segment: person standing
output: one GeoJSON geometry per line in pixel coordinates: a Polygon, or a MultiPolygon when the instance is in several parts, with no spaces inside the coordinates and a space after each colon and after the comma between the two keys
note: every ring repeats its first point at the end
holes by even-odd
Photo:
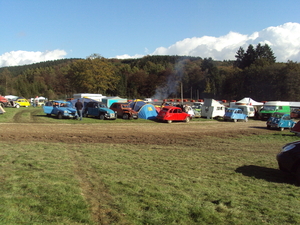
{"type": "Polygon", "coordinates": [[[83,106],[82,101],[81,103],[79,98],[75,104],[75,107],[77,111],[77,113],[79,117],[80,120],[82,120],[82,114],[83,106]]]}

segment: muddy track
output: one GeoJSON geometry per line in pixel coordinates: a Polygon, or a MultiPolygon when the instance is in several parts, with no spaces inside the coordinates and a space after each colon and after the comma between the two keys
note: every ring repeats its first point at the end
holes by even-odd
{"type": "MultiPolygon", "coordinates": [[[[39,122],[38,116],[37,115],[40,111],[40,109],[36,109],[36,110],[30,112],[29,119],[28,116],[23,116],[29,113],[27,112],[29,111],[23,110],[22,110],[16,113],[13,118],[13,122],[15,123],[32,122],[36,123],[39,122]]],[[[17,108],[16,110],[18,110],[17,108]]]]}
{"type": "Polygon", "coordinates": [[[30,120],[36,123],[37,122],[39,122],[38,116],[37,115],[40,111],[40,109],[37,109],[33,111],[30,113],[30,120]]]}
{"type": "Polygon", "coordinates": [[[15,123],[19,123],[22,122],[22,115],[24,112],[25,111],[20,111],[18,112],[14,115],[13,120],[15,123]]]}
{"type": "Polygon", "coordinates": [[[74,150],[68,149],[68,153],[73,163],[74,167],[74,173],[78,180],[80,184],[82,190],[82,194],[89,204],[93,219],[97,224],[107,225],[112,224],[126,224],[115,209],[114,211],[113,200],[104,184],[102,183],[100,178],[97,173],[91,165],[84,159],[84,155],[78,150],[74,150]]]}

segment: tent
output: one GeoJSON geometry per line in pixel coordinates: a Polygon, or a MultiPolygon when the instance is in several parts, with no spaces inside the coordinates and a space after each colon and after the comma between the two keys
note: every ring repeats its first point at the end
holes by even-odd
{"type": "Polygon", "coordinates": [[[149,103],[144,105],[139,109],[138,114],[139,118],[144,119],[152,120],[156,119],[156,117],[158,114],[154,105],[149,103]]]}
{"type": "Polygon", "coordinates": [[[149,103],[147,103],[141,100],[142,101],[134,101],[128,104],[134,110],[138,112],[138,114],[139,118],[144,119],[154,120],[158,114],[158,113],[155,106],[153,104],[149,103]]]}
{"type": "Polygon", "coordinates": [[[243,104],[255,106],[261,106],[265,103],[259,102],[258,102],[248,97],[246,97],[236,102],[238,104],[243,104]]]}
{"type": "Polygon", "coordinates": [[[77,98],[77,99],[73,99],[70,101],[68,102],[71,102],[74,109],[75,107],[75,103],[76,103],[78,99],[82,102],[84,107],[85,109],[85,107],[88,102],[98,102],[96,100],[87,98],[77,98]]]}

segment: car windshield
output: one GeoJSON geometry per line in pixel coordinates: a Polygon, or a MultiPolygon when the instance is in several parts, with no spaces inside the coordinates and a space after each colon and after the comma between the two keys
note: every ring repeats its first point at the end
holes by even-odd
{"type": "Polygon", "coordinates": [[[99,107],[102,108],[107,108],[105,104],[99,104],[99,107]]]}
{"type": "Polygon", "coordinates": [[[263,110],[272,111],[276,110],[276,106],[265,106],[261,109],[263,110]]]}
{"type": "Polygon", "coordinates": [[[123,107],[121,108],[130,108],[129,105],[125,104],[121,106],[123,107]]]}
{"type": "Polygon", "coordinates": [[[192,104],[192,108],[197,109],[201,109],[201,105],[199,104],[194,104],[193,106],[192,104]]]}
{"type": "Polygon", "coordinates": [[[231,113],[235,110],[229,109],[227,109],[226,112],[231,113]]]}
{"type": "Polygon", "coordinates": [[[60,107],[72,107],[71,103],[58,103],[60,107]]]}

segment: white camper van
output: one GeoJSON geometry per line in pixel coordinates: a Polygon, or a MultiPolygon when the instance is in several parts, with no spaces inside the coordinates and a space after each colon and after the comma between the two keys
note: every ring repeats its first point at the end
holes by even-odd
{"type": "Polygon", "coordinates": [[[255,110],[253,106],[252,105],[248,105],[234,102],[230,102],[230,108],[238,108],[242,110],[243,112],[243,114],[247,115],[249,117],[254,117],[255,115],[255,110]]]}

